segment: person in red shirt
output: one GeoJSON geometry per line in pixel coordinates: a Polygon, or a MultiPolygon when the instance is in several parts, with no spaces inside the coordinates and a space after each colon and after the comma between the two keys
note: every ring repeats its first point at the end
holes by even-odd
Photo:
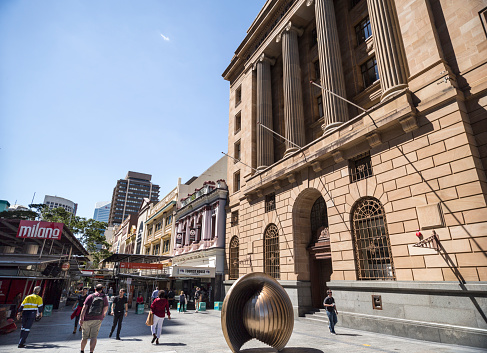
{"type": "Polygon", "coordinates": [[[151,330],[153,338],[151,342],[153,344],[155,340],[157,345],[159,344],[159,340],[162,329],[162,327],[165,317],[166,311],[170,321],[170,313],[168,301],[165,297],[164,291],[160,291],[157,299],[155,299],[151,305],[151,312],[154,314],[153,319],[153,325],[151,326],[151,330]]]}
{"type": "Polygon", "coordinates": [[[143,293],[139,293],[139,295],[136,300],[135,312],[137,313],[138,306],[141,304],[144,304],[144,300],[142,294],[143,293]]]}

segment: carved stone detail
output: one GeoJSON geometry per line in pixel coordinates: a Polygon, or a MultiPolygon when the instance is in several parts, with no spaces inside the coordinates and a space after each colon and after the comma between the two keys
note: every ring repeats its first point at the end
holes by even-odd
{"type": "Polygon", "coordinates": [[[274,190],[279,190],[281,187],[281,182],[279,180],[275,180],[272,184],[273,184],[274,190]]]}
{"type": "Polygon", "coordinates": [[[417,120],[415,115],[410,115],[399,120],[399,121],[404,132],[407,133],[411,131],[416,130],[418,127],[417,120]]]}
{"type": "Polygon", "coordinates": [[[339,163],[345,160],[341,151],[337,150],[332,153],[333,158],[335,162],[335,163],[339,163]]]}
{"type": "Polygon", "coordinates": [[[322,170],[323,169],[321,163],[322,162],[317,161],[311,164],[311,165],[313,169],[314,172],[318,172],[322,170]]]}
{"type": "Polygon", "coordinates": [[[375,147],[381,144],[382,143],[380,134],[376,132],[375,132],[368,134],[366,137],[367,141],[369,144],[371,148],[375,147]]]}
{"type": "Polygon", "coordinates": [[[296,174],[294,173],[292,173],[288,175],[287,178],[289,182],[290,184],[291,182],[291,184],[296,182],[296,174]]]}

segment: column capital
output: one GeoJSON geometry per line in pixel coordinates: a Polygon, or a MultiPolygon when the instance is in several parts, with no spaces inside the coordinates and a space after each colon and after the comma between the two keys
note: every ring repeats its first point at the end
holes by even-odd
{"type": "Polygon", "coordinates": [[[291,20],[288,23],[281,32],[277,35],[276,40],[276,41],[278,44],[281,40],[282,34],[285,32],[292,32],[290,31],[296,32],[298,36],[301,36],[304,32],[304,30],[293,25],[291,20]]]}
{"type": "Polygon", "coordinates": [[[253,65],[252,68],[254,70],[258,69],[257,68],[257,64],[260,63],[268,62],[271,66],[275,64],[276,60],[273,58],[268,56],[264,53],[262,53],[256,60],[253,65]]]}

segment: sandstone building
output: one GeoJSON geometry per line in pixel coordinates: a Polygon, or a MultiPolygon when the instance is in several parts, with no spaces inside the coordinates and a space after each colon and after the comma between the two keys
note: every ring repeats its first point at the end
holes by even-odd
{"type": "Polygon", "coordinates": [[[487,218],[486,195],[487,139],[487,14],[485,1],[401,0],[268,0],[255,19],[223,75],[230,83],[229,132],[228,153],[241,162],[228,161],[229,203],[227,217],[226,255],[227,261],[226,287],[243,274],[258,271],[266,272],[278,279],[291,296],[296,314],[301,315],[321,306],[327,288],[331,288],[340,307],[341,325],[419,338],[485,347],[487,343],[487,218]]]}

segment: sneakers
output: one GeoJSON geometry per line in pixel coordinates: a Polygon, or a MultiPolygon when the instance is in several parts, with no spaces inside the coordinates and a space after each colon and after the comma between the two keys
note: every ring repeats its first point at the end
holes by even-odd
{"type": "Polygon", "coordinates": [[[154,342],[157,338],[156,334],[153,334],[153,338],[151,342],[151,343],[155,343],[154,342]]]}
{"type": "Polygon", "coordinates": [[[117,335],[116,340],[121,340],[120,336],[118,336],[117,335]]]}
{"type": "Polygon", "coordinates": [[[19,343],[18,348],[24,348],[27,346],[24,344],[20,344],[19,343]]]}

